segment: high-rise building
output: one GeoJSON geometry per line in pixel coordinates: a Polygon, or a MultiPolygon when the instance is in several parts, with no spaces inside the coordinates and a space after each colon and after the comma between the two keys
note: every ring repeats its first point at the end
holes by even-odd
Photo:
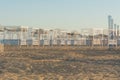
{"type": "Polygon", "coordinates": [[[111,24],[110,22],[111,26],[110,29],[113,30],[113,28],[114,24],[113,26],[114,22],[112,18],[111,20],[111,24]]]}
{"type": "Polygon", "coordinates": [[[108,27],[111,31],[112,30],[114,25],[113,26],[114,22],[113,21],[115,20],[113,20],[111,15],[109,15],[108,18],[108,27]]]}
{"type": "Polygon", "coordinates": [[[117,31],[117,26],[118,25],[114,24],[114,39],[116,39],[117,31]]]}
{"type": "Polygon", "coordinates": [[[117,39],[119,39],[119,25],[117,25],[117,39]]]}
{"type": "Polygon", "coordinates": [[[113,39],[113,21],[112,16],[109,15],[108,18],[108,33],[109,39],[113,39]]]}
{"type": "Polygon", "coordinates": [[[112,47],[117,46],[117,39],[118,35],[117,37],[118,33],[117,35],[118,28],[116,27],[119,27],[115,24],[114,23],[112,18],[113,17],[109,15],[108,18],[108,43],[109,47],[112,47]]]}
{"type": "Polygon", "coordinates": [[[112,18],[109,14],[108,19],[108,27],[110,30],[111,26],[111,18],[112,18]]]}

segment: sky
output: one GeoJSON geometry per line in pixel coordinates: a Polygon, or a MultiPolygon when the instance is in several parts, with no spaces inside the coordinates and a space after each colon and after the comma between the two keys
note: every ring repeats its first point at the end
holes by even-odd
{"type": "Polygon", "coordinates": [[[3,25],[11,26],[14,25],[20,25],[34,27],[38,27],[46,29],[46,28],[53,29],[58,28],[68,30],[79,30],[82,28],[96,28],[94,27],[103,28],[107,28],[108,20],[107,22],[107,17],[108,15],[112,15],[116,24],[119,24],[120,20],[120,0],[0,0],[0,24],[3,25]]]}

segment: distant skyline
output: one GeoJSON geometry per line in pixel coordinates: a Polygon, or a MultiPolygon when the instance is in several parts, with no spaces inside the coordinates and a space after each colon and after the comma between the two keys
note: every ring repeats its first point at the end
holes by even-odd
{"type": "Polygon", "coordinates": [[[69,30],[78,30],[81,28],[90,28],[95,27],[106,28],[108,27],[108,23],[107,19],[108,15],[112,15],[116,23],[116,24],[120,24],[120,13],[119,9],[120,5],[119,6],[120,0],[0,0],[0,24],[3,25],[11,25],[9,26],[16,25],[23,25],[32,27],[49,28],[59,28],[69,30]]]}

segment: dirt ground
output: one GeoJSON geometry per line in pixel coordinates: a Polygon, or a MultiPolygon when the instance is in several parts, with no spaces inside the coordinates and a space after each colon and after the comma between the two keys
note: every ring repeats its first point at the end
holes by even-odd
{"type": "Polygon", "coordinates": [[[50,49],[42,49],[36,48],[38,49],[32,48],[20,48],[22,49],[18,49],[8,50],[4,52],[0,53],[0,80],[120,80],[120,51],[118,50],[90,50],[72,49],[54,49],[56,48],[50,49]]]}

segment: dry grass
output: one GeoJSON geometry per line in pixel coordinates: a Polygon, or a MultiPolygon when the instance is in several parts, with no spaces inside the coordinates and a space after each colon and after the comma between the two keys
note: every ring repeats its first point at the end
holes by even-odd
{"type": "Polygon", "coordinates": [[[59,48],[61,47],[51,48],[33,47],[29,48],[25,47],[20,48],[16,47],[12,47],[1,53],[0,56],[0,80],[120,80],[120,55],[118,50],[116,51],[100,50],[96,50],[86,49],[88,50],[82,49],[69,47],[65,47],[59,48]]]}
{"type": "Polygon", "coordinates": [[[0,44],[0,52],[4,52],[4,45],[0,44]]]}

